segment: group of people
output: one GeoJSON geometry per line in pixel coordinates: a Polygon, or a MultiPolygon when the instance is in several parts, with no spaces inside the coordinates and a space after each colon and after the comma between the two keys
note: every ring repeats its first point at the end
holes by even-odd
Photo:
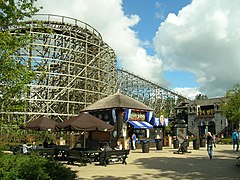
{"type": "MultiPolygon", "coordinates": [[[[41,148],[41,145],[37,146],[39,147],[36,146],[36,142],[34,140],[30,146],[29,144],[28,146],[27,141],[23,141],[22,148],[22,153],[25,154],[30,154],[30,152],[36,150],[38,148],[41,148]]],[[[49,144],[47,139],[46,139],[43,141],[42,148],[50,148],[55,146],[55,144],[52,139],[50,143],[49,144]]]]}
{"type": "MultiPolygon", "coordinates": [[[[210,159],[214,158],[213,157],[213,147],[216,147],[216,142],[214,136],[210,133],[212,132],[208,132],[207,135],[207,151],[210,159]]],[[[237,151],[238,153],[239,149],[239,134],[237,130],[235,129],[232,134],[232,141],[233,147],[233,151],[237,151]]]]}
{"type": "Polygon", "coordinates": [[[105,143],[100,149],[102,151],[118,150],[123,150],[123,145],[121,140],[118,140],[117,143],[117,145],[113,148],[110,147],[109,143],[105,143]]]}

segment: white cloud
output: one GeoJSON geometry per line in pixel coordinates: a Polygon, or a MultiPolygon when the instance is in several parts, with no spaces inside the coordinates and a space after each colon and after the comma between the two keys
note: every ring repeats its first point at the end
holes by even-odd
{"type": "Polygon", "coordinates": [[[169,14],[166,20],[160,26],[154,40],[156,51],[159,58],[163,60],[164,68],[170,70],[184,70],[195,74],[197,78],[196,81],[201,84],[200,91],[210,97],[221,96],[225,94],[226,90],[231,89],[235,83],[239,83],[240,71],[240,48],[239,44],[240,40],[240,23],[239,19],[240,15],[240,1],[238,0],[227,1],[217,0],[193,0],[191,4],[182,9],[177,15],[173,14],[169,14]]]}
{"type": "Polygon", "coordinates": [[[182,88],[174,88],[174,92],[175,91],[184,96],[185,97],[187,97],[189,99],[194,100],[196,95],[201,94],[202,94],[196,86],[196,88],[192,88],[184,87],[182,88]]]}
{"type": "Polygon", "coordinates": [[[155,14],[156,18],[162,20],[164,19],[164,14],[165,6],[161,3],[157,1],[155,4],[155,8],[157,11],[155,14]]]}
{"type": "Polygon", "coordinates": [[[110,45],[114,50],[118,58],[121,62],[121,66],[125,69],[129,70],[134,73],[141,75],[141,76],[159,83],[166,84],[165,80],[163,79],[162,72],[162,62],[157,57],[149,56],[146,51],[142,46],[141,42],[138,38],[136,33],[130,28],[135,25],[140,21],[140,17],[136,15],[124,15],[122,7],[122,0],[109,0],[105,1],[93,0],[60,0],[62,1],[54,0],[39,0],[38,3],[43,6],[42,13],[48,13],[72,17],[87,23],[96,29],[100,32],[102,36],[104,41],[110,45]]]}

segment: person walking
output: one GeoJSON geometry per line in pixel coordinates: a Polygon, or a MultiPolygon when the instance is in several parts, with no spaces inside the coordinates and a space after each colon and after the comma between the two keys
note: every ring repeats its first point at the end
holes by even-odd
{"type": "Polygon", "coordinates": [[[210,131],[209,133],[208,131],[207,136],[207,151],[210,159],[212,159],[213,155],[212,151],[213,153],[213,144],[215,147],[215,142],[213,141],[213,137],[210,131]]]}
{"type": "Polygon", "coordinates": [[[235,151],[235,147],[236,145],[236,150],[238,153],[239,149],[239,141],[238,143],[239,139],[239,135],[236,129],[235,129],[233,133],[232,133],[233,147],[233,151],[235,151]]]}
{"type": "Polygon", "coordinates": [[[131,138],[132,146],[132,150],[135,150],[136,148],[136,134],[134,133],[133,132],[131,138]]]}

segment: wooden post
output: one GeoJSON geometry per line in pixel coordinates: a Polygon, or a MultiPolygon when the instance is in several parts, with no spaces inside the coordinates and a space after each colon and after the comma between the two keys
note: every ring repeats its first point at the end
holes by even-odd
{"type": "Polygon", "coordinates": [[[121,109],[119,109],[115,112],[117,112],[117,139],[120,139],[122,136],[123,120],[123,116],[122,115],[123,109],[119,108],[121,109]]]}

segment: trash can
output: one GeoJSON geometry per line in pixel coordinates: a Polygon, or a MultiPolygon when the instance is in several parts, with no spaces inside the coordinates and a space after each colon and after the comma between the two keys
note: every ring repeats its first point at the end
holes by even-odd
{"type": "Polygon", "coordinates": [[[193,149],[198,150],[199,150],[199,145],[200,147],[199,141],[200,140],[196,139],[194,140],[193,141],[193,149]]]}
{"type": "Polygon", "coordinates": [[[200,147],[205,147],[206,141],[205,143],[205,138],[200,138],[200,147]]]}
{"type": "Polygon", "coordinates": [[[179,147],[179,142],[176,138],[173,142],[174,149],[178,149],[179,147]]]}
{"type": "Polygon", "coordinates": [[[142,144],[142,152],[145,153],[149,153],[149,142],[147,141],[143,141],[142,144]]]}
{"type": "Polygon", "coordinates": [[[163,148],[163,144],[161,139],[157,139],[156,142],[156,149],[158,150],[162,150],[163,148]]]}

